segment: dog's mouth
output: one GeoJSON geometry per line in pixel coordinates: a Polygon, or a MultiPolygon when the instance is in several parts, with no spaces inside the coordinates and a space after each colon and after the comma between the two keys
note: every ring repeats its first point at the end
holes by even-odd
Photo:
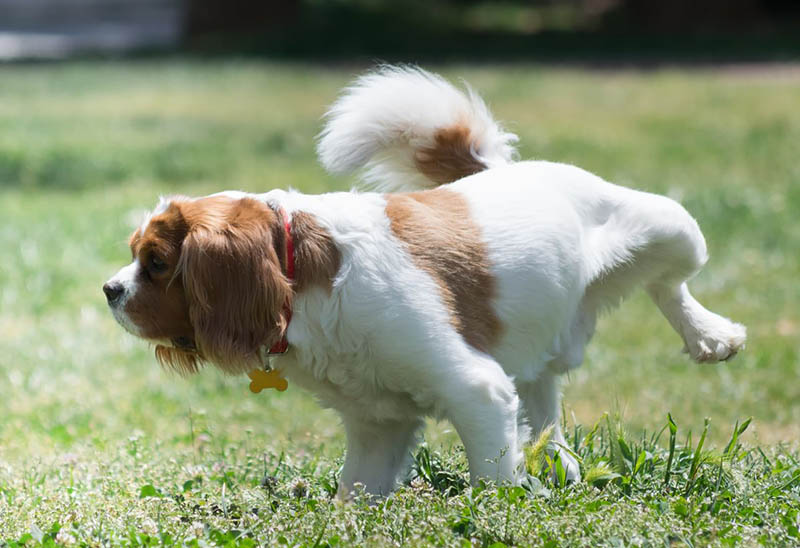
{"type": "Polygon", "coordinates": [[[128,316],[125,312],[114,306],[110,306],[111,313],[118,324],[129,333],[140,338],[143,336],[142,331],[128,316]]]}

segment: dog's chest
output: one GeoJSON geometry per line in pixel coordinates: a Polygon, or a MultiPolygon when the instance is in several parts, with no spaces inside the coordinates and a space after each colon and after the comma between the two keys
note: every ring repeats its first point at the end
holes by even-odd
{"type": "Polygon", "coordinates": [[[433,413],[432,396],[422,391],[413,394],[387,386],[374,375],[374,371],[361,367],[357,360],[352,360],[330,363],[322,370],[313,371],[292,359],[285,371],[290,384],[306,390],[315,396],[322,406],[332,408],[344,414],[355,415],[363,419],[378,422],[412,420],[421,415],[433,413]]]}

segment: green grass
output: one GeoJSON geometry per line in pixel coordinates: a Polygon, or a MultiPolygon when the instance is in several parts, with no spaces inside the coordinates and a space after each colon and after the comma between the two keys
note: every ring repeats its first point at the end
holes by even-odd
{"type": "Polygon", "coordinates": [[[691,286],[703,304],[749,326],[749,348],[731,363],[699,367],[680,354],[680,341],[649,301],[639,294],[601,322],[585,364],[565,382],[565,412],[572,450],[583,460],[584,483],[567,487],[549,481],[548,462],[530,461],[536,477],[524,489],[466,488],[466,461],[449,424],[428,424],[426,445],[416,455],[418,478],[381,505],[331,503],[344,446],[339,420],[298,389],[250,395],[244,378],[226,378],[210,369],[187,381],[162,372],[145,344],[124,334],[107,312],[100,285],[130,257],[125,241],[131,228],[162,193],[199,194],[230,188],[259,191],[290,186],[309,192],[348,188],[352,181],[328,177],[315,162],[312,141],[326,104],[358,69],[242,62],[165,61],[0,66],[0,544],[130,544],[447,545],[480,544],[606,545],[673,544],[798,544],[800,473],[797,440],[800,433],[800,216],[800,110],[798,73],[681,71],[592,73],[527,66],[442,68],[449,75],[469,79],[521,139],[522,156],[576,163],[612,181],[677,197],[694,215],[706,234],[712,259],[691,286]],[[734,425],[752,415],[750,427],[730,445],[734,425]],[[669,412],[678,426],[673,445],[665,421],[669,412]],[[701,445],[705,416],[712,420],[701,445]]]}

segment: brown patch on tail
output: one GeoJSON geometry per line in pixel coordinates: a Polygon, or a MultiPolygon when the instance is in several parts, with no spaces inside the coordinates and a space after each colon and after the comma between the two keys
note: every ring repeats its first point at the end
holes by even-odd
{"type": "Polygon", "coordinates": [[[484,170],[488,167],[475,156],[475,148],[470,129],[467,125],[458,125],[440,129],[434,133],[434,145],[417,150],[414,158],[417,169],[432,181],[441,184],[449,183],[484,170]]]}
{"type": "Polygon", "coordinates": [[[452,325],[469,345],[486,353],[501,335],[501,324],[492,306],[495,290],[495,280],[491,274],[487,248],[482,239],[480,228],[471,220],[468,204],[460,194],[446,189],[436,189],[427,191],[404,194],[388,194],[386,210],[394,234],[407,245],[415,264],[432,276],[439,286],[442,299],[449,310],[452,325]]]}

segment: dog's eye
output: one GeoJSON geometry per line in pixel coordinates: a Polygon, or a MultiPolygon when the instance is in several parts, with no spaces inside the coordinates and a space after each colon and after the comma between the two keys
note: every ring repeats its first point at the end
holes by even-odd
{"type": "Polygon", "coordinates": [[[164,272],[167,268],[167,264],[156,255],[154,254],[150,256],[149,263],[149,269],[154,273],[160,273],[164,272]]]}

